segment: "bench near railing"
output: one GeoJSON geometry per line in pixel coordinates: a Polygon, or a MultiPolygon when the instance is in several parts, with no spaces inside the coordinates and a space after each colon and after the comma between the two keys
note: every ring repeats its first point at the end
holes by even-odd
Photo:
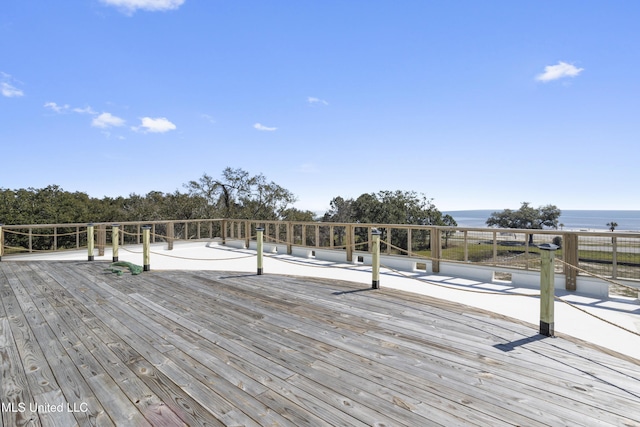
{"type": "MultiPolygon", "coordinates": [[[[596,232],[553,230],[534,230],[377,224],[239,220],[235,219],[194,219],[185,220],[136,221],[119,223],[119,245],[138,244],[142,243],[142,226],[150,226],[151,243],[166,242],[170,250],[176,240],[218,239],[225,243],[247,246],[255,239],[257,227],[263,227],[265,244],[291,254],[301,250],[305,253],[332,251],[343,252],[344,261],[356,263],[371,252],[372,230],[381,230],[381,252],[388,260],[395,259],[401,264],[399,257],[410,258],[415,269],[437,273],[441,272],[441,263],[446,263],[445,270],[449,271],[452,265],[491,273],[494,279],[502,273],[506,275],[518,275],[520,271],[540,271],[540,244],[557,243],[562,247],[556,253],[556,271],[563,274],[566,290],[576,290],[578,276],[587,272],[615,279],[640,281],[640,233],[596,232]]],[[[87,246],[87,223],[68,224],[0,225],[0,257],[16,253],[78,249],[87,246]]],[[[94,223],[95,244],[99,256],[103,256],[105,247],[111,244],[112,223],[94,223]]]]}

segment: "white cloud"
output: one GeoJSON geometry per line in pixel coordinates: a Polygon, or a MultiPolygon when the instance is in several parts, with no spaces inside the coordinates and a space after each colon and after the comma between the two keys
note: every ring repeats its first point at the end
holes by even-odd
{"type": "Polygon", "coordinates": [[[101,0],[103,4],[116,7],[129,15],[133,14],[136,10],[157,11],[163,11],[177,9],[183,4],[185,0],[101,0]]]}
{"type": "MultiPolygon", "coordinates": [[[[85,114],[93,116],[90,126],[102,129],[102,133],[108,138],[112,136],[109,129],[116,127],[121,127],[126,124],[126,120],[120,117],[114,115],[108,112],[103,112],[99,114],[89,106],[83,108],[71,107],[68,104],[60,105],[54,102],[47,102],[43,106],[56,112],[61,113],[71,111],[78,114],[85,114]]],[[[177,129],[175,125],[167,119],[162,117],[160,118],[142,117],[140,126],[132,126],[130,130],[146,133],[162,133],[177,129]]]]}
{"type": "Polygon", "coordinates": [[[14,85],[15,79],[13,79],[11,75],[0,71],[0,92],[3,96],[8,97],[20,97],[24,96],[24,92],[20,89],[16,88],[14,85]]]}
{"type": "Polygon", "coordinates": [[[3,96],[8,97],[20,97],[24,95],[23,91],[17,88],[6,82],[1,82],[0,85],[0,90],[3,96]]]}
{"type": "Polygon", "coordinates": [[[82,108],[71,108],[69,104],[59,105],[55,102],[45,102],[44,107],[49,109],[58,113],[62,113],[70,110],[76,113],[81,114],[97,115],[99,114],[89,106],[82,108]]]}
{"type": "Polygon", "coordinates": [[[167,119],[162,117],[158,118],[143,117],[141,120],[141,125],[137,127],[131,127],[135,131],[139,131],[153,133],[164,133],[176,129],[176,125],[171,122],[167,119]]]}
{"type": "Polygon", "coordinates": [[[95,117],[92,121],[92,126],[104,129],[111,127],[117,127],[125,125],[125,120],[116,116],[114,116],[110,113],[105,112],[95,117]]]}
{"type": "Polygon", "coordinates": [[[254,128],[260,131],[276,131],[277,129],[277,127],[268,127],[263,125],[259,123],[257,123],[253,125],[254,128]]]}
{"type": "Polygon", "coordinates": [[[579,75],[584,69],[575,67],[574,65],[559,61],[557,65],[546,66],[544,73],[540,74],[536,77],[536,80],[546,82],[563,78],[568,77],[575,77],[579,75]]]}
{"type": "Polygon", "coordinates": [[[308,97],[307,100],[309,104],[316,104],[329,105],[329,103],[325,100],[320,99],[316,97],[308,97]]]}
{"type": "Polygon", "coordinates": [[[70,108],[68,104],[63,105],[59,105],[55,102],[48,102],[44,104],[44,107],[52,110],[58,113],[62,113],[62,112],[67,110],[70,108]]]}
{"type": "Polygon", "coordinates": [[[90,106],[88,106],[84,108],[73,108],[73,111],[80,114],[87,114],[94,115],[99,114],[93,110],[90,106]]]}
{"type": "Polygon", "coordinates": [[[212,124],[216,124],[216,122],[215,118],[210,115],[206,114],[201,114],[200,117],[206,120],[210,123],[212,124]]]}

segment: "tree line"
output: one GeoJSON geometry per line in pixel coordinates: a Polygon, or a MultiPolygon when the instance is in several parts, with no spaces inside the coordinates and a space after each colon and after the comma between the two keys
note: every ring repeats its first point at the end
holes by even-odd
{"type": "MultiPolygon", "coordinates": [[[[319,216],[310,211],[297,209],[293,205],[298,199],[292,192],[259,174],[253,175],[243,169],[227,167],[217,178],[205,173],[198,179],[182,184],[183,189],[168,193],[153,191],[143,195],[133,193],[127,196],[96,198],[81,192],[67,192],[57,185],[50,185],[44,188],[0,189],[0,224],[66,224],[70,223],[150,221],[227,218],[237,219],[348,223],[397,224],[448,226],[443,233],[445,248],[457,224],[454,218],[438,210],[431,199],[414,191],[380,191],[376,193],[365,193],[356,198],[335,197],[330,201],[328,210],[319,216]]],[[[515,211],[508,209],[493,213],[486,223],[490,227],[540,229],[544,227],[557,228],[560,211],[556,206],[550,205],[534,208],[523,202],[521,208],[515,211]]],[[[383,228],[382,239],[402,250],[407,250],[408,230],[383,228]]],[[[411,241],[412,250],[430,249],[429,230],[414,230],[411,241]]],[[[324,239],[334,238],[337,245],[346,244],[345,227],[336,227],[334,236],[320,236],[324,239]]],[[[366,228],[355,227],[356,242],[365,242],[368,237],[366,228]]],[[[34,245],[47,249],[50,241],[43,237],[41,244],[36,241],[34,245]]],[[[68,237],[70,248],[75,237],[68,237]]],[[[15,246],[22,246],[16,239],[15,246]]]]}
{"type": "Polygon", "coordinates": [[[169,193],[154,191],[141,195],[133,193],[127,196],[96,198],[82,192],[69,192],[56,185],[50,185],[44,188],[0,189],[0,224],[47,224],[142,221],[212,218],[222,218],[266,220],[305,221],[321,220],[330,222],[415,224],[424,225],[456,225],[452,217],[442,214],[426,196],[412,191],[383,191],[363,194],[355,199],[345,199],[339,195],[330,201],[330,210],[318,217],[312,211],[296,209],[293,205],[298,199],[292,192],[268,179],[262,174],[253,175],[243,169],[227,167],[217,178],[205,173],[199,179],[183,184],[182,189],[169,193]]]}
{"type": "MultiPolygon", "coordinates": [[[[268,179],[263,174],[252,175],[243,169],[226,167],[218,178],[205,173],[199,179],[183,184],[183,191],[177,190],[171,193],[152,191],[143,196],[133,193],[127,196],[96,198],[81,192],[67,192],[57,185],[50,185],[44,188],[0,189],[0,224],[49,224],[103,222],[147,221],[216,218],[298,221],[317,221],[347,223],[406,224],[420,225],[458,226],[454,218],[439,211],[430,198],[414,191],[380,191],[376,193],[365,193],[356,198],[335,197],[329,202],[330,208],[319,217],[311,211],[297,209],[293,205],[298,199],[292,192],[268,179]]],[[[544,227],[557,228],[561,211],[554,205],[542,206],[536,209],[526,202],[516,211],[508,209],[493,213],[486,223],[489,227],[539,229],[544,227]]]]}

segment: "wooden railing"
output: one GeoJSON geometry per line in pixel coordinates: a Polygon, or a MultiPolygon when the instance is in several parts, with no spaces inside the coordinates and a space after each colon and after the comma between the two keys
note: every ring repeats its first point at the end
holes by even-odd
{"type": "MultiPolygon", "coordinates": [[[[440,272],[440,262],[479,265],[511,270],[540,270],[539,244],[555,243],[561,246],[556,255],[558,271],[565,274],[567,290],[575,290],[577,276],[588,272],[610,278],[640,281],[640,233],[628,233],[480,228],[380,224],[266,221],[227,219],[196,219],[188,220],[135,221],[119,223],[119,245],[141,244],[143,225],[151,226],[151,243],[164,242],[172,249],[174,241],[208,239],[217,239],[224,243],[242,240],[247,248],[256,235],[256,227],[264,227],[264,243],[273,243],[291,253],[295,247],[344,251],[347,262],[357,261],[361,253],[370,251],[371,231],[375,229],[381,230],[381,250],[384,255],[415,258],[419,265],[429,262],[432,272],[440,272]]],[[[87,243],[87,224],[52,224],[6,225],[0,227],[0,257],[13,254],[84,248],[87,243]]],[[[103,255],[105,247],[111,244],[111,223],[94,223],[95,240],[99,255],[103,255]]]]}

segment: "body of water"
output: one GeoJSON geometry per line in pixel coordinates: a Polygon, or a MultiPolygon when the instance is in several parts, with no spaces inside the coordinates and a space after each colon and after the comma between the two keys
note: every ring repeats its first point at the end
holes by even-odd
{"type": "MultiPolygon", "coordinates": [[[[608,230],[606,223],[615,222],[618,224],[615,231],[632,231],[636,232],[640,231],[640,211],[634,210],[563,210],[559,220],[559,224],[564,224],[564,229],[569,230],[608,230]]],[[[451,215],[455,219],[459,226],[468,227],[486,227],[486,221],[492,213],[501,210],[464,210],[462,211],[447,211],[442,213],[451,215]]]]}

